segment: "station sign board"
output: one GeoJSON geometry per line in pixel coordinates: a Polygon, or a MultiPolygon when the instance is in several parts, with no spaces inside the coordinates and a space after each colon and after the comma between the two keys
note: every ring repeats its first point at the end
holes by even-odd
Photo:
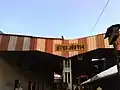
{"type": "Polygon", "coordinates": [[[73,43],[75,44],[56,44],[55,46],[55,50],[58,51],[62,52],[65,51],[80,51],[85,49],[85,46],[81,44],[77,43],[73,43]]]}

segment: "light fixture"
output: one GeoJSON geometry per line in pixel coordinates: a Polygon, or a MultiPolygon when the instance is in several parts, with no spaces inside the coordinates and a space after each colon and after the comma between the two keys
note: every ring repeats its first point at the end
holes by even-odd
{"type": "Polygon", "coordinates": [[[104,58],[100,59],[93,59],[90,61],[98,61],[103,60],[101,61],[106,61],[106,59],[104,58]]]}
{"type": "Polygon", "coordinates": [[[54,77],[56,78],[60,78],[61,76],[61,75],[54,73],[54,77]]]}
{"type": "Polygon", "coordinates": [[[90,61],[99,61],[99,59],[93,59],[90,61]]]}

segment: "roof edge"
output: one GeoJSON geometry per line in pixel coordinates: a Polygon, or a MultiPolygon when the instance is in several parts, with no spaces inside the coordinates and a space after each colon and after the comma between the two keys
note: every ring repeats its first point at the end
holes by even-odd
{"type": "Polygon", "coordinates": [[[62,40],[62,38],[54,38],[44,37],[40,37],[34,36],[24,35],[12,34],[1,34],[0,32],[0,35],[11,36],[15,36],[26,37],[35,38],[48,39],[53,39],[62,40]]]}
{"type": "MultiPolygon", "coordinates": [[[[62,38],[56,38],[44,37],[39,37],[35,36],[25,35],[13,34],[6,34],[0,33],[0,35],[11,36],[19,36],[24,37],[37,38],[46,39],[50,39],[63,40],[62,38]]],[[[102,34],[98,34],[89,36],[83,37],[72,39],[63,39],[66,40],[75,40],[79,39],[84,38],[92,37],[105,34],[106,33],[100,33],[102,34]]]]}

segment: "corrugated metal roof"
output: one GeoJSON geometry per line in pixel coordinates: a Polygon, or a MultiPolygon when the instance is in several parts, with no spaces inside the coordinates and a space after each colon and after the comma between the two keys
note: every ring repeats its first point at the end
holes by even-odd
{"type": "MultiPolygon", "coordinates": [[[[104,34],[100,34],[95,36],[86,37],[77,39],[69,40],[64,40],[61,38],[46,38],[40,37],[26,36],[20,35],[4,34],[0,34],[0,50],[3,51],[11,51],[11,50],[13,51],[17,51],[36,50],[49,53],[52,54],[53,54],[66,57],[71,57],[78,54],[86,53],[86,52],[100,48],[113,48],[113,45],[109,45],[108,40],[106,39],[104,39],[104,34]],[[65,45],[65,47],[59,47],[64,49],[62,50],[64,51],[59,51],[55,48],[57,48],[56,45],[61,45],[59,46],[65,45]],[[68,51],[65,50],[67,45],[72,45],[70,48],[72,47],[72,50],[68,51]],[[77,47],[73,45],[79,45],[78,44],[83,46],[80,50],[80,46],[78,51],[76,48],[77,47]]],[[[120,45],[118,45],[118,49],[119,47],[120,45]]]]}
{"type": "Polygon", "coordinates": [[[117,65],[114,66],[96,75],[82,83],[81,84],[81,85],[86,84],[93,81],[106,77],[117,73],[118,72],[117,69],[117,65]]]}

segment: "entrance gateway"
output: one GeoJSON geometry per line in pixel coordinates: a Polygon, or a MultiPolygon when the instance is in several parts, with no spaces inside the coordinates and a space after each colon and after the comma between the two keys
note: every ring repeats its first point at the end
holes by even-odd
{"type": "MultiPolygon", "coordinates": [[[[71,90],[72,90],[72,76],[71,63],[71,59],[66,59],[64,60],[63,61],[63,82],[69,83],[68,84],[68,89],[71,90]]],[[[55,50],[58,52],[70,52],[73,51],[71,52],[76,51],[84,50],[84,45],[78,43],[74,43],[72,44],[56,44],[55,46],[55,50]]]]}

